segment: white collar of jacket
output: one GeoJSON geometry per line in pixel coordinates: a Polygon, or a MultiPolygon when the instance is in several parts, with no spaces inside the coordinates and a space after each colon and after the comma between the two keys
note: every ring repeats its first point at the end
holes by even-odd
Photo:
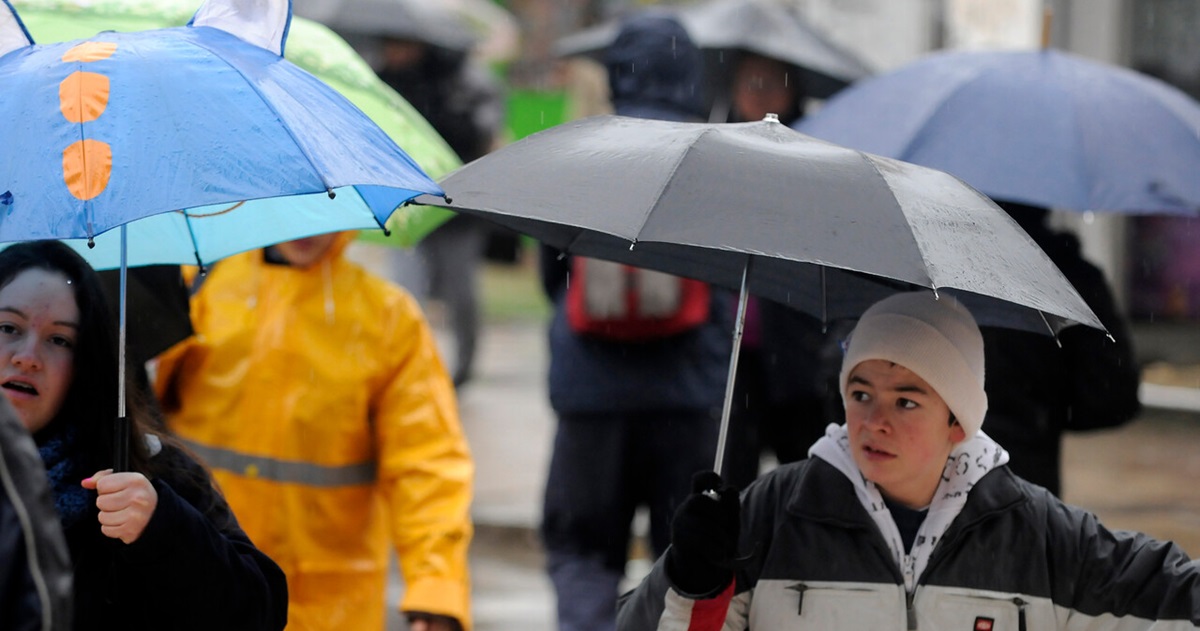
{"type": "Polygon", "coordinates": [[[957,445],[950,453],[941,479],[926,517],[919,530],[910,555],[906,554],[898,529],[876,485],[864,478],[850,452],[848,433],[845,425],[830,424],[826,429],[826,435],[815,443],[809,451],[810,456],[817,457],[831,464],[851,481],[860,502],[876,524],[888,545],[904,577],[906,589],[912,593],[937,543],[966,503],[969,491],[985,474],[1009,461],[1009,453],[980,430],[971,438],[957,445]]]}

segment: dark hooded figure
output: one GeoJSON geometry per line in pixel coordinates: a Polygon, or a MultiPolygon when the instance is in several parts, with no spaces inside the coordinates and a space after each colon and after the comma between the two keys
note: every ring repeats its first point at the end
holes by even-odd
{"type": "Polygon", "coordinates": [[[1083,326],[1068,327],[1056,340],[1043,335],[1000,328],[982,327],[986,349],[987,391],[991,403],[987,416],[987,433],[1012,454],[1011,469],[1025,479],[1045,487],[1056,495],[1061,495],[1061,445],[1063,432],[1112,428],[1132,420],[1140,410],[1138,395],[1140,375],[1127,324],[1119,313],[1102,271],[1082,257],[1079,240],[1072,234],[1052,230],[1048,224],[1048,209],[1009,202],[998,201],[1055,263],[1096,314],[1109,333],[1083,326]]]}
{"type": "MultiPolygon", "coordinates": [[[[563,631],[610,631],[615,628],[616,600],[629,552],[631,521],[638,506],[649,507],[651,547],[657,555],[668,545],[670,519],[677,504],[687,495],[691,473],[712,466],[729,357],[731,308],[729,295],[713,290],[707,320],[679,333],[637,341],[622,341],[576,332],[566,318],[567,277],[573,257],[560,258],[557,250],[542,249],[543,283],[555,307],[549,334],[549,398],[559,421],[547,480],[541,536],[547,553],[548,571],[557,595],[558,628],[563,631]]],[[[644,14],[626,22],[606,57],[614,108],[617,115],[698,123],[701,117],[702,57],[684,29],[674,18],[644,14]]]]}

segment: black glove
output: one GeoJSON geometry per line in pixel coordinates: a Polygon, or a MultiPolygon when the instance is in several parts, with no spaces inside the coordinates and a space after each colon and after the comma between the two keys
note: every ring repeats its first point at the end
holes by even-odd
{"type": "Polygon", "coordinates": [[[668,577],[677,588],[688,595],[711,596],[727,587],[741,561],[737,556],[740,528],[740,501],[737,488],[725,483],[713,470],[694,474],[692,481],[692,492],[676,510],[671,525],[671,545],[666,554],[666,569],[668,577]]]}

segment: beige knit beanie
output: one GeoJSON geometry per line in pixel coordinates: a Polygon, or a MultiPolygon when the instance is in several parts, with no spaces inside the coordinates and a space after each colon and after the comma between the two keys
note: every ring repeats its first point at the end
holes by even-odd
{"type": "Polygon", "coordinates": [[[863,361],[874,359],[890,361],[909,369],[928,383],[947,404],[969,438],[975,435],[982,425],[987,408],[987,399],[984,389],[984,353],[982,336],[971,313],[955,299],[945,295],[937,298],[930,292],[919,291],[895,294],[874,304],[863,315],[850,335],[840,374],[839,384],[844,399],[849,374],[853,368],[863,361]]]}

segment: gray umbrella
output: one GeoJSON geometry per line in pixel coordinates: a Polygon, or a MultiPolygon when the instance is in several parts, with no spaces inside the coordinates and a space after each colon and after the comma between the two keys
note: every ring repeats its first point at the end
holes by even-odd
{"type": "MultiPolygon", "coordinates": [[[[774,120],[732,124],[681,123],[615,116],[600,116],[557,126],[516,142],[458,169],[440,182],[449,199],[421,197],[416,200],[483,217],[570,253],[598,257],[706,281],[741,291],[728,388],[736,364],[747,292],[795,307],[827,321],[856,317],[870,305],[892,292],[923,288],[954,295],[970,308],[980,323],[1052,334],[1075,323],[1104,328],[1080,296],[1034,241],[999,207],[960,180],[942,172],[841,147],[800,134],[774,120]]],[[[722,431],[722,445],[730,403],[727,389],[722,431]]]]}
{"type": "Polygon", "coordinates": [[[294,0],[295,15],[321,22],[344,36],[392,37],[398,39],[420,41],[455,51],[467,51],[478,42],[479,36],[465,16],[437,2],[417,0],[294,0]]]}
{"type": "MultiPolygon", "coordinates": [[[[706,66],[715,90],[720,91],[728,80],[737,51],[747,51],[789,63],[800,71],[802,84],[807,94],[817,98],[826,98],[852,82],[873,74],[868,65],[818,31],[793,8],[770,0],[710,0],[705,2],[672,6],[658,6],[642,10],[667,11],[677,16],[698,46],[706,52],[706,66]]],[[[586,55],[599,59],[608,45],[615,40],[619,25],[616,21],[609,21],[562,38],[555,43],[554,51],[557,56],[586,55]]]]}

